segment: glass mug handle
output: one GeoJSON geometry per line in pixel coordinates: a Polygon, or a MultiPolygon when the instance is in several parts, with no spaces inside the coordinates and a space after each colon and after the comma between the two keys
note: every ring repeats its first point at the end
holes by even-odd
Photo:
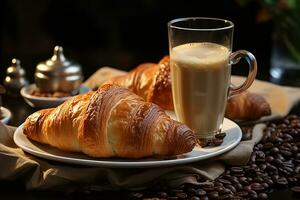
{"type": "Polygon", "coordinates": [[[229,93],[228,97],[230,98],[232,96],[236,94],[238,94],[248,89],[251,85],[255,79],[257,72],[257,63],[255,58],[253,54],[245,50],[239,50],[235,52],[233,52],[230,56],[230,64],[237,64],[242,59],[240,58],[245,58],[249,66],[249,70],[247,79],[244,82],[244,83],[238,86],[233,86],[232,83],[229,89],[229,93]]]}

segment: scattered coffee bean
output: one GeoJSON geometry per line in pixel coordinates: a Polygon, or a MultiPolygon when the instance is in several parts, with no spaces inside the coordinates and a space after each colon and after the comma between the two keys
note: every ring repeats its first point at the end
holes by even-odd
{"type": "Polygon", "coordinates": [[[215,138],[215,140],[214,138],[212,142],[213,146],[219,146],[223,143],[223,139],[221,139],[215,138]]]}
{"type": "Polygon", "coordinates": [[[252,190],[256,191],[260,191],[264,190],[264,188],[262,184],[258,183],[253,183],[250,185],[252,190]]]}
{"type": "Polygon", "coordinates": [[[215,199],[219,197],[219,195],[217,191],[213,191],[213,192],[208,193],[208,197],[211,199],[215,199]]]}
{"type": "Polygon", "coordinates": [[[186,193],[182,192],[178,193],[177,192],[175,196],[181,199],[186,199],[188,196],[186,193]]]}
{"type": "Polygon", "coordinates": [[[156,195],[160,198],[167,198],[168,196],[169,195],[165,192],[160,192],[156,195]]]}
{"type": "Polygon", "coordinates": [[[226,134],[225,132],[221,132],[221,133],[215,135],[215,138],[220,139],[221,139],[225,138],[226,134]]]}
{"type": "Polygon", "coordinates": [[[205,190],[201,189],[197,189],[195,193],[196,196],[203,196],[207,194],[205,190]]]}
{"type": "Polygon", "coordinates": [[[291,188],[291,191],[295,193],[299,193],[300,195],[300,186],[295,186],[291,188]]]}
{"type": "Polygon", "coordinates": [[[258,196],[259,199],[263,200],[268,199],[268,195],[265,193],[260,193],[258,196]]]}

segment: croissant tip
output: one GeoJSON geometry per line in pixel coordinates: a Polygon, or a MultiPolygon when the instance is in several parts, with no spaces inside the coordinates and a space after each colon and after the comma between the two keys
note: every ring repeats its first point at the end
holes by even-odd
{"type": "Polygon", "coordinates": [[[181,139],[177,141],[179,141],[178,147],[177,145],[177,150],[176,154],[180,154],[187,153],[193,150],[197,143],[197,140],[195,135],[192,130],[188,129],[180,133],[181,137],[181,139]]]}

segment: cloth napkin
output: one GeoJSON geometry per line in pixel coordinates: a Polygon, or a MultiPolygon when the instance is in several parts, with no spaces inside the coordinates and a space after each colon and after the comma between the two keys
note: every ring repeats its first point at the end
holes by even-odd
{"type": "Polygon", "coordinates": [[[185,183],[200,184],[199,178],[215,179],[224,172],[225,164],[230,165],[243,165],[247,163],[250,157],[254,145],[261,139],[263,130],[266,125],[260,124],[256,125],[253,130],[253,136],[251,140],[243,141],[234,149],[214,159],[202,161],[185,165],[144,169],[122,169],[112,168],[88,167],[66,164],[42,159],[23,152],[13,141],[14,127],[4,126],[0,121],[0,162],[1,166],[0,175],[0,180],[16,181],[24,183],[28,190],[36,189],[43,190],[57,190],[67,192],[71,192],[79,190],[105,190],[128,189],[134,190],[139,189],[143,189],[158,184],[163,184],[172,187],[177,187],[185,183]]]}

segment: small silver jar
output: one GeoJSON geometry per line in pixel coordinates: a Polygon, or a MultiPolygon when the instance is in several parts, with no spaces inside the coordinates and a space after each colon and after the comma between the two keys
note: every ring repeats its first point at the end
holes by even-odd
{"type": "Polygon", "coordinates": [[[38,88],[42,92],[66,92],[72,94],[77,94],[83,79],[82,70],[81,66],[77,63],[66,58],[63,53],[63,48],[60,46],[55,46],[54,51],[54,55],[50,59],[40,63],[37,65],[35,75],[35,82],[38,88]]]}
{"type": "Polygon", "coordinates": [[[25,86],[29,84],[28,80],[25,77],[25,71],[21,66],[20,60],[14,58],[13,57],[11,66],[8,67],[6,71],[6,76],[4,80],[4,85],[6,89],[8,94],[14,96],[19,96],[20,89],[25,86]]]}

